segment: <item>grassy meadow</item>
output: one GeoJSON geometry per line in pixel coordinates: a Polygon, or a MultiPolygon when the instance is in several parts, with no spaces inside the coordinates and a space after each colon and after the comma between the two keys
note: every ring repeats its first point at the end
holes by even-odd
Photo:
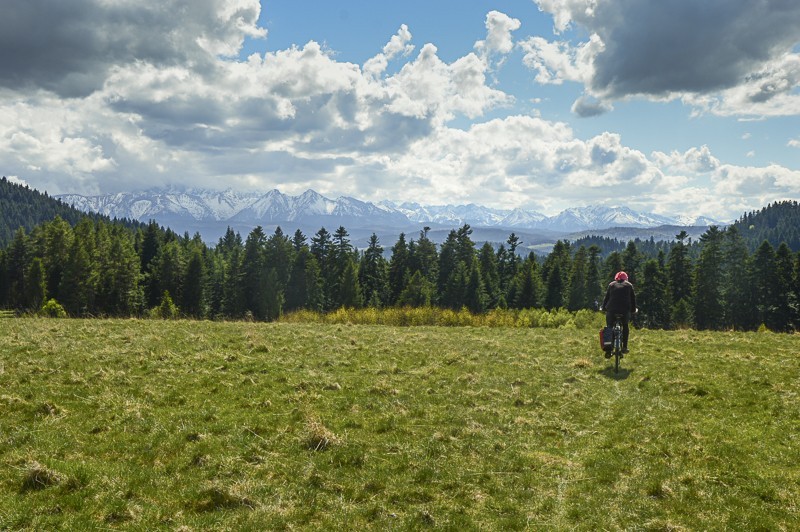
{"type": "Polygon", "coordinates": [[[409,327],[315,323],[262,324],[181,321],[0,318],[0,529],[134,529],[138,530],[283,529],[688,530],[798,530],[800,524],[800,336],[755,333],[632,331],[631,350],[617,375],[601,354],[595,328],[409,327]]]}

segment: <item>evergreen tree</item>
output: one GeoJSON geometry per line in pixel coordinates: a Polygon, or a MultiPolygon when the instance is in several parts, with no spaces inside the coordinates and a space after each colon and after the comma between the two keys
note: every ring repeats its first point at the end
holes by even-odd
{"type": "Polygon", "coordinates": [[[782,243],[778,248],[775,255],[775,290],[774,308],[772,316],[772,324],[771,330],[779,332],[787,332],[791,330],[793,320],[792,297],[791,298],[793,273],[792,253],[786,243],[782,243]]]}
{"type": "Polygon", "coordinates": [[[688,249],[684,241],[689,236],[685,231],[681,231],[676,237],[677,241],[674,246],[670,250],[667,263],[668,279],[668,285],[671,296],[671,300],[676,303],[682,300],[691,301],[692,281],[692,266],[688,254],[688,249]]]}
{"type": "Polygon", "coordinates": [[[186,266],[185,278],[182,301],[182,307],[185,314],[195,318],[199,318],[203,316],[203,309],[206,269],[201,250],[196,247],[191,251],[191,256],[186,266]]]}
{"type": "Polygon", "coordinates": [[[390,302],[394,305],[405,288],[410,276],[410,256],[404,233],[400,233],[397,242],[392,248],[392,255],[389,264],[388,282],[390,295],[390,302]]]}
{"type": "Polygon", "coordinates": [[[478,264],[480,271],[481,279],[485,292],[486,301],[485,302],[487,308],[496,308],[501,294],[497,257],[493,247],[487,241],[481,248],[478,255],[478,264]]]}
{"type": "Polygon", "coordinates": [[[279,275],[277,269],[273,267],[269,267],[266,271],[263,281],[264,286],[263,301],[263,315],[258,315],[254,311],[254,317],[268,321],[273,321],[279,319],[282,314],[283,310],[284,293],[280,286],[279,275]]]}
{"type": "Polygon", "coordinates": [[[0,308],[9,308],[9,286],[8,279],[9,281],[8,262],[7,255],[5,250],[0,250],[0,308]]]}
{"type": "Polygon", "coordinates": [[[531,308],[539,306],[539,298],[542,291],[541,283],[536,270],[536,262],[533,260],[527,260],[519,267],[515,282],[516,287],[514,296],[513,303],[514,307],[520,309],[531,308]]]}
{"type": "Polygon", "coordinates": [[[360,308],[363,304],[363,299],[362,292],[358,277],[358,268],[354,260],[351,258],[347,262],[342,273],[339,283],[340,301],[341,306],[347,308],[360,308]]]}
{"type": "Polygon", "coordinates": [[[585,308],[589,308],[589,301],[586,297],[587,295],[588,269],[586,248],[581,245],[573,258],[569,281],[567,308],[572,311],[576,311],[585,308]]]}
{"type": "Polygon", "coordinates": [[[86,246],[86,241],[76,237],[72,242],[59,287],[59,292],[62,298],[60,302],[66,311],[73,316],[81,316],[90,311],[94,303],[94,266],[86,246]]]}
{"type": "Polygon", "coordinates": [[[662,264],[654,259],[650,259],[644,265],[642,273],[641,285],[637,292],[637,304],[640,310],[640,321],[646,327],[654,329],[664,329],[670,326],[670,310],[667,292],[667,275],[662,264]]]}
{"type": "Polygon", "coordinates": [[[420,233],[418,241],[411,259],[411,271],[420,271],[424,278],[430,283],[436,283],[438,271],[438,255],[436,246],[428,236],[430,228],[426,226],[420,233]]]}
{"type": "Polygon", "coordinates": [[[397,306],[406,307],[404,306],[415,307],[426,307],[431,305],[432,297],[434,286],[423,274],[421,270],[417,270],[413,274],[397,301],[397,306]]]}
{"type": "Polygon", "coordinates": [[[629,276],[629,281],[636,286],[638,283],[638,276],[642,261],[642,256],[637,247],[634,241],[629,241],[624,252],[622,253],[623,269],[629,276]]]}
{"type": "Polygon", "coordinates": [[[42,260],[36,256],[29,264],[25,283],[25,295],[23,308],[35,312],[42,308],[47,296],[46,289],[46,283],[44,267],[42,260]]]}
{"type": "Polygon", "coordinates": [[[387,263],[383,256],[383,249],[380,245],[377,235],[373,233],[370,238],[368,245],[361,258],[360,265],[358,269],[359,275],[359,280],[367,306],[379,308],[389,301],[389,288],[387,272],[387,263]]]}
{"type": "Polygon", "coordinates": [[[63,269],[67,259],[72,239],[72,227],[58,215],[54,220],[44,225],[43,230],[44,240],[42,254],[43,263],[46,273],[46,291],[49,298],[60,300],[59,287],[63,273],[63,269]]]}
{"type": "Polygon", "coordinates": [[[601,249],[596,245],[591,245],[588,249],[589,256],[588,260],[586,284],[586,294],[585,299],[592,309],[597,310],[602,302],[603,294],[603,287],[601,282],[600,265],[600,257],[601,249]]]}
{"type": "Polygon", "coordinates": [[[545,308],[549,310],[556,309],[564,307],[564,283],[561,271],[561,263],[555,262],[552,267],[546,282],[545,308]]]}
{"type": "Polygon", "coordinates": [[[28,238],[24,229],[21,226],[16,232],[7,253],[7,264],[9,295],[10,304],[14,309],[23,310],[27,307],[28,292],[25,285],[26,270],[28,266],[29,259],[28,246],[28,238]]]}
{"type": "Polygon", "coordinates": [[[464,300],[464,304],[472,313],[479,314],[487,311],[487,301],[488,299],[477,258],[473,257],[471,266],[469,270],[469,277],[465,289],[464,300]]]}
{"type": "Polygon", "coordinates": [[[777,273],[774,247],[765,239],[755,253],[753,259],[753,277],[752,282],[754,289],[754,297],[758,323],[766,325],[771,331],[775,325],[775,313],[776,307],[775,303],[778,295],[777,273]]]}
{"type": "Polygon", "coordinates": [[[606,286],[615,279],[617,273],[624,270],[624,266],[621,254],[615,251],[608,255],[605,262],[605,271],[606,273],[604,281],[601,285],[602,292],[604,295],[606,286]]]}
{"type": "Polygon", "coordinates": [[[725,232],[723,242],[722,292],[725,321],[725,326],[740,330],[746,330],[753,329],[758,326],[753,310],[755,306],[754,295],[750,276],[751,262],[747,247],[736,226],[730,226],[725,232]]]}
{"type": "Polygon", "coordinates": [[[712,226],[700,238],[701,251],[695,269],[693,286],[694,320],[698,329],[719,329],[723,327],[724,321],[724,311],[722,301],[722,234],[716,226],[712,226]]]}
{"type": "Polygon", "coordinates": [[[268,312],[267,305],[268,289],[270,291],[267,266],[265,262],[265,256],[266,236],[261,227],[257,226],[250,233],[245,241],[244,254],[242,261],[242,281],[245,309],[252,313],[253,318],[262,321],[267,319],[268,312]]]}
{"type": "Polygon", "coordinates": [[[312,238],[310,250],[315,259],[321,274],[323,293],[323,310],[328,310],[335,306],[334,292],[335,276],[334,254],[330,234],[323,226],[312,238]]]}

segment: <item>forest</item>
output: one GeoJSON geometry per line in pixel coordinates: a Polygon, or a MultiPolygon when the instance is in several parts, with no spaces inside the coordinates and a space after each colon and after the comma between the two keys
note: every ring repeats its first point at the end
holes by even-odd
{"type": "MultiPolygon", "coordinates": [[[[299,309],[326,312],[343,307],[418,307],[431,306],[482,313],[497,308],[596,309],[615,272],[625,269],[636,289],[639,312],[635,320],[639,327],[754,330],[762,326],[780,333],[800,328],[800,255],[797,251],[798,202],[781,202],[747,215],[724,229],[712,226],[695,242],[688,241],[685,231],[678,234],[674,242],[632,241],[624,243],[591,239],[557,242],[549,256],[519,253],[522,242],[513,232],[501,246],[474,243],[469,224],[453,230],[440,246],[429,239],[427,227],[415,235],[401,234],[387,251],[374,234],[365,249],[359,251],[351,243],[346,228],[340,226],[332,233],[322,228],[310,237],[299,231],[287,236],[280,228],[268,235],[258,226],[244,238],[230,229],[215,246],[207,246],[199,236],[180,235],[153,222],[142,224],[94,216],[66,219],[60,214],[29,229],[21,225],[0,254],[0,307],[17,311],[79,317],[183,317],[201,319],[245,319],[269,321],[299,309]],[[785,238],[776,246],[770,242],[778,229],[785,238]]],[[[2,180],[4,188],[22,188],[2,180]]]]}

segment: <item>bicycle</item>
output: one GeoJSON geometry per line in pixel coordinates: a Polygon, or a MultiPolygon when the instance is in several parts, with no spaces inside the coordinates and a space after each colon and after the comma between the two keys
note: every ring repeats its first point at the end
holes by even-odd
{"type": "Polygon", "coordinates": [[[618,374],[620,361],[624,356],[623,352],[622,337],[623,335],[621,321],[624,315],[618,314],[614,314],[614,325],[612,328],[612,355],[614,358],[614,372],[618,374]]]}

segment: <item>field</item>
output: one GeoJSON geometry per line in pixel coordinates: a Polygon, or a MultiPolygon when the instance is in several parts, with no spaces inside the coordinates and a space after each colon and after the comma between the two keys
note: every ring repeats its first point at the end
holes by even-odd
{"type": "Polygon", "coordinates": [[[0,319],[0,529],[336,529],[723,530],[796,530],[800,528],[800,336],[753,333],[632,331],[631,353],[616,376],[598,350],[595,330],[467,327],[402,327],[288,323],[268,324],[177,321],[6,319],[0,319]]]}

